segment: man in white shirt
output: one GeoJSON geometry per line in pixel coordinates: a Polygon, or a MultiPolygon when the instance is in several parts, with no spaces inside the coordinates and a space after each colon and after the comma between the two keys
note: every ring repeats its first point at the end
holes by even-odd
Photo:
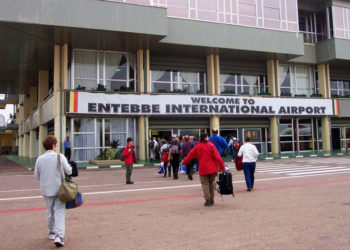
{"type": "Polygon", "coordinates": [[[247,187],[247,191],[249,192],[253,189],[254,185],[254,176],[256,165],[256,163],[259,153],[256,147],[256,146],[251,143],[251,139],[252,138],[248,137],[245,140],[245,144],[241,147],[238,153],[238,156],[241,157],[243,156],[242,165],[245,177],[247,187]]]}
{"type": "Polygon", "coordinates": [[[45,201],[47,209],[47,224],[49,232],[49,239],[54,241],[55,245],[59,247],[64,245],[63,239],[65,231],[65,212],[66,204],[60,201],[58,197],[59,189],[62,181],[60,176],[65,174],[70,175],[72,174],[72,169],[64,155],[59,154],[61,165],[60,170],[58,169],[56,147],[57,141],[56,137],[50,135],[45,138],[46,139],[42,142],[46,152],[39,157],[36,161],[34,175],[40,182],[41,193],[45,201]]]}

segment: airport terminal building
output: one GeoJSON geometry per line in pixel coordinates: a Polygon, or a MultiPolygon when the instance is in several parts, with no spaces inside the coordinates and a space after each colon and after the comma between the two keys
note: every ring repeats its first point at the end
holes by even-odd
{"type": "Polygon", "coordinates": [[[346,150],[350,135],[350,2],[342,0],[87,0],[5,0],[0,2],[0,92],[18,96],[16,119],[19,126],[16,142],[20,156],[34,158],[45,151],[40,143],[47,134],[54,134],[58,138],[61,152],[66,135],[71,137],[73,160],[84,162],[94,159],[116,139],[124,146],[128,137],[135,138],[138,157],[142,160],[148,159],[148,139],[153,136],[168,138],[185,135],[198,136],[200,132],[218,128],[222,137],[234,136],[243,142],[246,136],[250,136],[260,151],[265,154],[279,155],[283,153],[325,152],[346,150]]]}

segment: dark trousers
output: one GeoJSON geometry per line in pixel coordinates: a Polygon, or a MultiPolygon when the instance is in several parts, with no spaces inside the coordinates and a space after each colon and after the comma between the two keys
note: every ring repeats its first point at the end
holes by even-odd
{"type": "Polygon", "coordinates": [[[166,162],[165,164],[164,162],[164,177],[168,176],[167,175],[167,172],[170,178],[171,175],[171,164],[168,163],[170,162],[166,162]]]}
{"type": "Polygon", "coordinates": [[[196,160],[194,160],[192,161],[186,165],[186,174],[187,174],[189,179],[192,179],[194,166],[196,164],[196,160]]]}
{"type": "Polygon", "coordinates": [[[232,157],[233,161],[235,161],[237,153],[239,152],[235,150],[232,150],[232,157]]]}
{"type": "Polygon", "coordinates": [[[131,181],[131,177],[133,169],[133,164],[127,164],[126,167],[126,181],[129,182],[131,181]]]}
{"type": "Polygon", "coordinates": [[[64,151],[66,152],[64,153],[66,158],[67,158],[68,161],[70,161],[71,155],[71,149],[70,148],[66,148],[64,151]]]}
{"type": "Polygon", "coordinates": [[[254,186],[254,179],[255,181],[254,175],[256,166],[256,162],[243,162],[242,165],[245,177],[246,183],[248,189],[252,189],[254,186]]]}
{"type": "Polygon", "coordinates": [[[171,164],[173,169],[173,176],[174,178],[178,178],[179,166],[179,157],[175,157],[173,158],[175,159],[171,160],[171,164]]]}

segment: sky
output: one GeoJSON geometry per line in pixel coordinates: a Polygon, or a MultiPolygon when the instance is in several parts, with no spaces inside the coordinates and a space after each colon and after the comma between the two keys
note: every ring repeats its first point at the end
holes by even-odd
{"type": "MultiPolygon", "coordinates": [[[[13,114],[13,106],[15,105],[11,104],[7,104],[5,109],[0,109],[0,114],[4,115],[5,116],[5,120],[8,121],[10,113],[11,114],[13,114]]],[[[3,99],[5,95],[0,94],[0,99],[3,99]]]]}

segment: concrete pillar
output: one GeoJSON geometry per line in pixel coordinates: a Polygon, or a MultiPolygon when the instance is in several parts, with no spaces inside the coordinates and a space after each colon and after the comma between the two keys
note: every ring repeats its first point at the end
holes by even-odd
{"type": "Polygon", "coordinates": [[[39,71],[38,80],[38,105],[40,105],[48,95],[49,87],[49,72],[47,71],[39,71]]]}
{"type": "Polygon", "coordinates": [[[23,146],[23,156],[25,157],[29,157],[29,146],[30,148],[29,141],[29,133],[25,133],[24,135],[23,146]]]}
{"type": "Polygon", "coordinates": [[[23,104],[24,116],[23,118],[26,118],[31,112],[30,98],[29,95],[26,95],[24,98],[23,104]]]}
{"type": "Polygon", "coordinates": [[[65,139],[66,135],[66,117],[64,111],[64,90],[68,88],[68,45],[66,44],[62,46],[58,45],[54,45],[54,129],[54,133],[58,141],[57,146],[57,152],[63,152],[63,143],[65,139]]]}
{"type": "Polygon", "coordinates": [[[271,96],[275,97],[277,96],[276,87],[276,83],[275,79],[276,75],[275,68],[275,60],[273,59],[267,61],[267,72],[268,86],[269,92],[271,95],[271,96]]]}
{"type": "Polygon", "coordinates": [[[48,129],[47,125],[40,125],[39,128],[39,134],[38,141],[39,147],[38,154],[41,155],[45,152],[45,150],[43,146],[43,142],[48,133],[48,129]]]}
{"type": "Polygon", "coordinates": [[[144,72],[145,78],[144,76],[145,86],[145,91],[146,93],[150,93],[151,91],[151,87],[150,70],[150,53],[149,49],[145,50],[144,51],[144,72]]]}
{"type": "Polygon", "coordinates": [[[328,117],[323,117],[321,118],[322,132],[322,139],[323,151],[326,152],[330,152],[331,150],[331,129],[330,118],[328,117]]]}
{"type": "Polygon", "coordinates": [[[216,90],[215,87],[215,66],[214,55],[212,54],[207,56],[207,74],[208,90],[208,94],[213,95],[215,95],[216,90]]]}
{"type": "Polygon", "coordinates": [[[35,158],[36,156],[36,138],[37,134],[36,130],[30,130],[29,137],[29,157],[31,158],[35,158]]]}
{"type": "Polygon", "coordinates": [[[220,95],[221,94],[220,83],[220,64],[219,55],[215,55],[214,58],[214,69],[215,73],[214,71],[215,85],[215,93],[216,95],[220,95]]]}
{"type": "Polygon", "coordinates": [[[216,129],[218,129],[219,133],[220,136],[220,117],[216,115],[212,116],[210,118],[210,134],[212,134],[212,130],[215,128],[216,129]]]}
{"type": "Polygon", "coordinates": [[[142,160],[146,160],[146,152],[147,138],[145,137],[146,135],[145,116],[140,116],[138,119],[138,136],[139,148],[138,146],[139,154],[139,159],[142,160]]]}
{"type": "Polygon", "coordinates": [[[142,49],[138,49],[140,50],[137,50],[137,91],[141,93],[143,93],[145,92],[144,71],[144,52],[142,49]]]}
{"type": "Polygon", "coordinates": [[[23,156],[23,136],[19,136],[18,154],[19,156],[23,156]]]}
{"type": "Polygon", "coordinates": [[[271,148],[272,154],[277,155],[280,153],[279,144],[280,146],[279,139],[279,131],[278,118],[275,116],[274,116],[270,118],[270,125],[271,143],[271,148]]]}
{"type": "Polygon", "coordinates": [[[38,103],[37,87],[30,87],[30,112],[31,114],[36,107],[37,107],[38,103]]]}
{"type": "Polygon", "coordinates": [[[316,67],[318,67],[318,73],[319,87],[319,91],[323,98],[331,98],[330,83],[329,65],[327,64],[320,64],[316,67]]]}

